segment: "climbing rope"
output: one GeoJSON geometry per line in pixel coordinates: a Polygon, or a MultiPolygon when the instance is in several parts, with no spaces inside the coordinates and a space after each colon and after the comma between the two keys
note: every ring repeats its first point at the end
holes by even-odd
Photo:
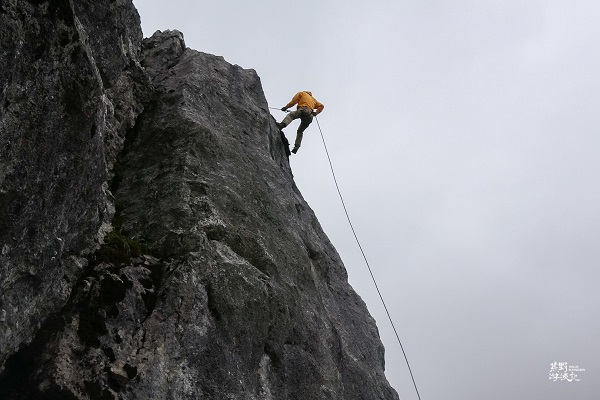
{"type": "Polygon", "coordinates": [[[349,214],[342,195],[338,184],[333,166],[324,137],[321,127],[317,118],[315,117],[321,136],[329,163],[332,174],[335,184],[338,193],[347,219],[355,239],[362,254],[378,294],[383,305],[386,313],[394,332],[403,354],[418,398],[420,400],[421,398],[407,356],[400,339],[397,331],[375,278],[365,253],[359,240],[350,218],[349,214]]]}
{"type": "MultiPolygon", "coordinates": [[[[275,110],[282,111],[281,108],[269,107],[269,109],[271,109],[275,110]]],[[[291,111],[287,110],[284,112],[288,113],[291,111]]]]}

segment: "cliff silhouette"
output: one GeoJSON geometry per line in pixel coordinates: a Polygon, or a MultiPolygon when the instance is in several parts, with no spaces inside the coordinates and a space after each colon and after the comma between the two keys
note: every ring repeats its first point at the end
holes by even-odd
{"type": "Polygon", "coordinates": [[[230,64],[220,57],[188,49],[179,31],[158,32],[143,40],[139,18],[131,0],[9,0],[0,2],[0,325],[0,399],[399,399],[384,376],[384,351],[375,323],[362,300],[349,285],[343,263],[295,184],[284,146],[255,71],[230,64]]]}

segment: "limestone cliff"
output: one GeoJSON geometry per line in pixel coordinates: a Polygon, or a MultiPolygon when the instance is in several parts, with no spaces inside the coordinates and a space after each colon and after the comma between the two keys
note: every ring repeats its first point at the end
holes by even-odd
{"type": "Polygon", "coordinates": [[[256,73],[227,63],[222,58],[187,49],[179,31],[160,32],[142,41],[138,14],[129,0],[70,1],[8,0],[0,2],[0,359],[0,399],[398,399],[385,377],[383,350],[376,327],[360,297],[349,286],[344,265],[294,183],[286,154],[256,73]]]}

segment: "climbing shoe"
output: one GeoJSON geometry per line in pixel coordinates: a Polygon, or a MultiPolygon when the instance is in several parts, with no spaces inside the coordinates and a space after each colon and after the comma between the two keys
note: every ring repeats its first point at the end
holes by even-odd
{"type": "Polygon", "coordinates": [[[299,146],[295,146],[291,151],[292,153],[296,154],[299,148],[299,146]]]}

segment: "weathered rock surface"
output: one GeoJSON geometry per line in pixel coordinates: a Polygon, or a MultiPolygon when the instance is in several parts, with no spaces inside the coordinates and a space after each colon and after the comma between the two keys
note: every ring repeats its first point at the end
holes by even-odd
{"type": "Polygon", "coordinates": [[[256,72],[226,63],[222,58],[187,49],[179,31],[159,32],[142,42],[137,13],[129,1],[10,1],[0,4],[0,83],[2,90],[0,109],[0,289],[0,399],[398,399],[384,376],[383,348],[374,322],[361,299],[349,285],[342,262],[295,185],[281,139],[271,116],[256,72]]]}
{"type": "Polygon", "coordinates": [[[3,0],[0,4],[0,312],[0,364],[24,342],[29,341],[41,322],[64,305],[76,280],[86,265],[85,254],[92,251],[103,224],[111,223],[112,208],[106,184],[108,171],[123,143],[125,130],[132,125],[144,99],[143,90],[148,90],[147,78],[137,60],[142,36],[137,13],[129,1],[41,1],[3,0]]]}

